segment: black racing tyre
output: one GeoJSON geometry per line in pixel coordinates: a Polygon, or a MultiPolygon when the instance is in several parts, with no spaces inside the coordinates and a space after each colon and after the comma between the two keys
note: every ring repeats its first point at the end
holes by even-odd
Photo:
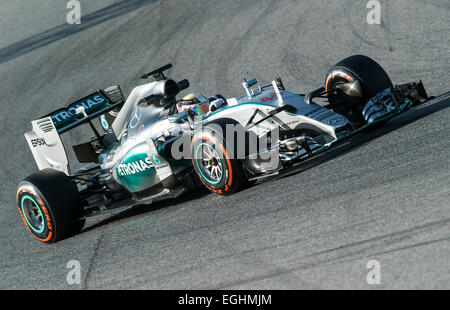
{"type": "Polygon", "coordinates": [[[86,221],[82,219],[84,212],[82,204],[76,185],[73,182],[65,173],[52,169],[44,169],[27,177],[19,184],[16,197],[18,209],[24,223],[29,230],[37,239],[45,243],[53,243],[80,231],[86,221]]]}
{"type": "Polygon", "coordinates": [[[326,76],[325,83],[325,87],[326,91],[330,91],[334,89],[340,89],[340,86],[346,83],[359,81],[352,90],[350,94],[348,90],[328,93],[328,99],[331,105],[334,105],[333,110],[349,119],[355,126],[360,126],[366,123],[362,115],[362,111],[366,103],[374,96],[385,89],[394,87],[391,80],[383,68],[377,63],[369,57],[361,55],[353,55],[339,62],[330,69],[326,76]]]}
{"type": "Polygon", "coordinates": [[[194,135],[191,145],[191,156],[194,169],[202,183],[212,192],[222,195],[230,195],[242,189],[250,184],[244,171],[241,160],[236,157],[234,152],[235,148],[228,149],[224,137],[226,137],[226,124],[223,122],[217,122],[203,127],[201,132],[194,135]],[[233,151],[233,155],[228,153],[233,151]]]}

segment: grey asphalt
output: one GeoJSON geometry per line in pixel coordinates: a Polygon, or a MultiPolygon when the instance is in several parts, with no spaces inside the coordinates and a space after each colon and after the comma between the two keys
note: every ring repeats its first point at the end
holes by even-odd
{"type": "MultiPolygon", "coordinates": [[[[381,1],[382,25],[368,25],[366,1],[247,1],[175,0],[81,1],[86,25],[65,26],[65,1],[31,1],[3,0],[0,6],[0,128],[1,132],[0,173],[0,289],[11,289],[329,289],[450,289],[450,183],[449,164],[450,138],[450,3],[446,0],[381,1]],[[15,189],[19,181],[37,169],[23,135],[31,127],[28,122],[100,88],[119,83],[127,95],[138,82],[141,74],[169,62],[175,64],[169,74],[176,79],[189,78],[191,89],[209,95],[220,93],[228,97],[242,94],[241,80],[255,75],[263,83],[280,75],[288,89],[303,92],[322,85],[327,71],[334,63],[352,54],[365,54],[377,60],[397,84],[422,79],[428,91],[435,99],[390,122],[383,128],[354,138],[349,143],[302,166],[288,176],[259,184],[229,197],[222,197],[200,190],[178,199],[89,220],[82,233],[52,245],[40,244],[23,226],[15,204],[15,189]],[[82,284],[70,286],[66,283],[67,261],[80,260],[82,271],[82,284]],[[368,261],[376,259],[381,263],[381,285],[369,285],[366,281],[368,261]]],[[[64,134],[64,142],[83,142],[82,130],[64,134]]]]}

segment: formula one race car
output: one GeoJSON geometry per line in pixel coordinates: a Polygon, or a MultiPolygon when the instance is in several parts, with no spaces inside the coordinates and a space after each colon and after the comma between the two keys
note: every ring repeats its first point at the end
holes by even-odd
{"type": "Polygon", "coordinates": [[[76,102],[32,122],[32,129],[25,136],[40,171],[29,176],[18,185],[17,202],[20,214],[26,226],[41,242],[52,243],[77,232],[82,228],[87,217],[178,196],[187,191],[203,185],[213,192],[224,195],[231,194],[259,179],[277,175],[294,163],[307,159],[367,128],[381,126],[391,118],[428,99],[422,81],[394,86],[385,71],[374,61],[366,56],[356,55],[339,62],[327,73],[324,86],[303,95],[287,91],[279,77],[267,85],[258,86],[255,78],[243,81],[245,94],[239,97],[226,99],[221,95],[206,97],[196,92],[177,100],[176,96],[190,85],[186,79],[178,82],[164,76],[163,72],[170,68],[170,64],[143,75],[142,79],[153,78],[152,82],[134,88],[126,101],[119,86],[113,86],[96,92],[76,102]],[[84,166],[72,172],[60,135],[82,124],[89,124],[95,136],[85,143],[72,146],[76,157],[84,166]],[[315,98],[327,99],[326,103],[319,105],[315,98]],[[93,124],[96,118],[100,124],[93,124]]]}

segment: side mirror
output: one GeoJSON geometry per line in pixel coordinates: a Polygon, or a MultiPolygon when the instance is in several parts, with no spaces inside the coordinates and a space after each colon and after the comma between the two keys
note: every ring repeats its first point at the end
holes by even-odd
{"type": "Polygon", "coordinates": [[[257,83],[257,82],[256,78],[252,78],[248,80],[247,80],[244,82],[242,84],[245,89],[247,89],[251,87],[257,83]]]}
{"type": "Polygon", "coordinates": [[[248,96],[249,99],[250,97],[251,99],[252,95],[249,90],[249,88],[257,83],[257,82],[256,78],[252,78],[248,80],[245,80],[242,84],[248,96]]]}

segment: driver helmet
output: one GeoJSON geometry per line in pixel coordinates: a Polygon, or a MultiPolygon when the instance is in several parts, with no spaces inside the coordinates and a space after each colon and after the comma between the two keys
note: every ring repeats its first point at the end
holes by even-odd
{"type": "Polygon", "coordinates": [[[182,100],[178,103],[177,104],[177,109],[179,113],[181,113],[188,110],[188,109],[192,109],[195,115],[199,116],[208,112],[209,112],[209,101],[206,97],[199,93],[190,93],[182,98],[182,100]]]}

